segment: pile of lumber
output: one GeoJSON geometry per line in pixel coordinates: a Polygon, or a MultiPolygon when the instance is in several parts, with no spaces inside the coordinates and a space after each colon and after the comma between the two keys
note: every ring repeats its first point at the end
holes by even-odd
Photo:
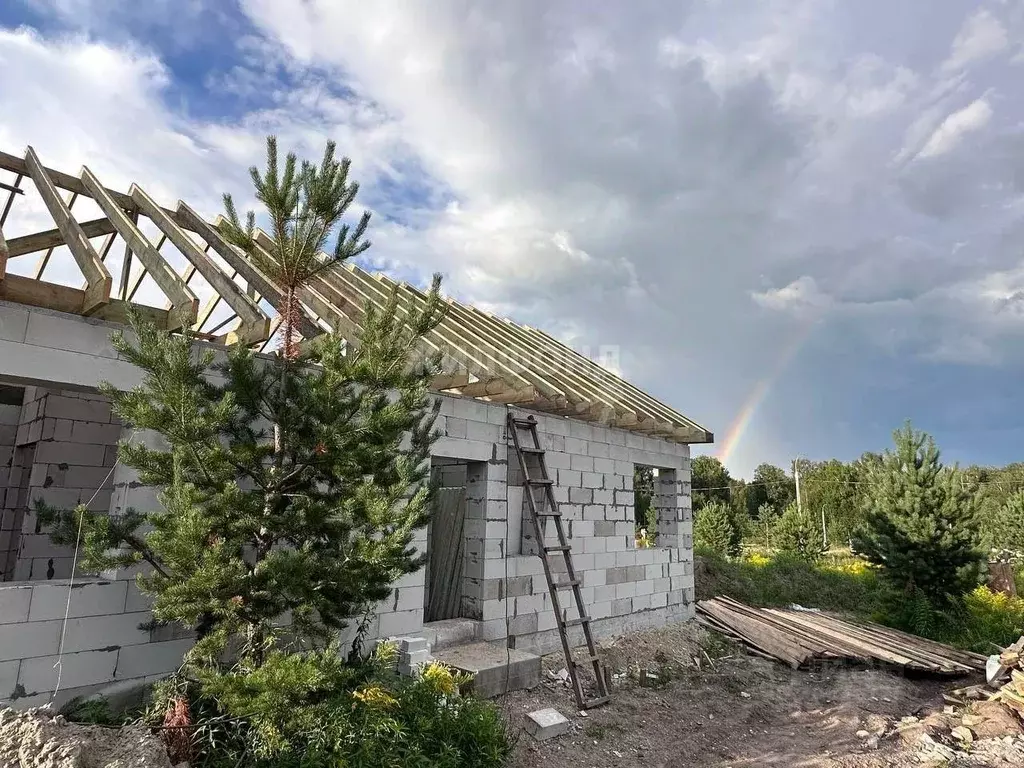
{"type": "Polygon", "coordinates": [[[698,618],[703,624],[744,644],[757,653],[783,662],[795,669],[806,668],[828,661],[846,663],[889,666],[903,670],[949,675],[959,675],[986,670],[986,657],[954,648],[872,623],[840,618],[823,612],[809,610],[753,608],[726,596],[697,602],[698,618]]]}
{"type": "Polygon", "coordinates": [[[990,696],[990,700],[998,701],[1008,708],[1014,711],[1019,717],[1024,718],[1024,635],[1017,642],[1009,646],[998,656],[990,657],[987,678],[990,686],[999,688],[996,692],[990,696]]]}

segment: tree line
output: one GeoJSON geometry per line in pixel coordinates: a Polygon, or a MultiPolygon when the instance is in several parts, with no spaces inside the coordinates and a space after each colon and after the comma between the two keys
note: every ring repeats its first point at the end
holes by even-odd
{"type": "MultiPolygon", "coordinates": [[[[797,473],[800,486],[800,506],[807,528],[813,527],[822,544],[837,547],[850,546],[857,531],[867,522],[881,469],[885,467],[886,452],[866,452],[854,461],[797,459],[787,470],[769,463],[758,464],[750,481],[733,477],[719,459],[711,456],[699,456],[692,459],[692,503],[695,514],[711,505],[715,506],[705,517],[727,520],[733,550],[742,542],[777,549],[773,535],[786,537],[787,525],[779,526],[790,509],[793,516],[797,510],[797,473]]],[[[976,533],[978,547],[996,557],[1005,557],[1024,550],[1024,462],[1014,462],[1001,467],[971,465],[963,468],[942,465],[937,454],[934,461],[966,489],[975,489],[968,509],[964,511],[976,533]]],[[[900,451],[900,440],[910,440],[904,429],[896,432],[896,451],[900,451]]],[[[925,443],[935,443],[925,434],[925,443]]]]}

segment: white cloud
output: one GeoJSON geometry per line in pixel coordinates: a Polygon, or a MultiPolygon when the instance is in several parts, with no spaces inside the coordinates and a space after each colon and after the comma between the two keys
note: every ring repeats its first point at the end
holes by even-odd
{"type": "Polygon", "coordinates": [[[967,18],[953,42],[949,56],[942,66],[943,70],[950,72],[959,71],[968,65],[991,57],[1007,48],[1009,43],[1006,28],[988,9],[980,9],[967,18]]]}
{"type": "MultiPolygon", "coordinates": [[[[353,160],[362,200],[393,215],[374,219],[372,258],[407,275],[445,271],[449,291],[590,348],[618,347],[622,369],[639,385],[721,433],[758,382],[775,370],[793,316],[828,319],[816,332],[826,352],[860,344],[865,365],[884,354],[891,369],[925,355],[979,360],[981,345],[1000,361],[1017,324],[1014,280],[986,287],[985,277],[1017,268],[1024,169],[1011,134],[1024,115],[1013,103],[989,97],[1015,82],[993,79],[994,66],[963,72],[1001,48],[995,18],[981,13],[962,27],[945,69],[934,61],[950,48],[943,32],[960,24],[961,5],[939,0],[894,19],[882,0],[854,4],[840,15],[835,5],[804,0],[768,0],[740,13],[721,3],[649,4],[641,14],[603,3],[584,15],[571,0],[527,0],[514,4],[354,2],[243,0],[243,9],[264,36],[241,37],[235,65],[204,74],[209,87],[261,105],[228,121],[192,119],[165,61],[177,61],[111,29],[123,15],[104,13],[85,39],[45,39],[8,31],[0,41],[4,107],[17,117],[0,123],[0,146],[11,152],[32,141],[50,164],[74,171],[84,160],[113,185],[136,180],[170,202],[180,197],[216,213],[222,190],[247,191],[246,166],[261,160],[263,135],[270,130],[307,155],[332,136],[353,160]],[[971,133],[972,152],[952,152],[971,133]]],[[[801,403],[787,403],[788,387],[776,387],[737,454],[752,462],[785,455],[784,436],[813,436],[818,430],[801,403]]],[[[847,386],[827,363],[799,373],[802,384],[838,394],[847,386]]],[[[85,17],[96,0],[44,0],[71,9],[61,18],[85,17]]],[[[153,17],[133,20],[133,31],[158,23],[172,5],[162,1],[153,17]]],[[[221,4],[191,0],[186,10],[202,14],[221,4]]],[[[871,395],[860,391],[843,402],[865,402],[871,395]]],[[[835,415],[860,424],[858,413],[835,415]]]]}
{"type": "Polygon", "coordinates": [[[933,157],[947,153],[956,147],[966,135],[984,128],[990,121],[993,115],[993,111],[987,99],[979,98],[963,108],[947,116],[931,135],[917,156],[921,158],[933,157]]]}
{"type": "Polygon", "coordinates": [[[772,310],[787,312],[798,315],[805,315],[811,312],[816,313],[828,308],[833,304],[832,298],[820,290],[815,279],[810,276],[803,276],[778,289],[770,289],[760,292],[752,292],[751,297],[759,305],[772,310]]]}

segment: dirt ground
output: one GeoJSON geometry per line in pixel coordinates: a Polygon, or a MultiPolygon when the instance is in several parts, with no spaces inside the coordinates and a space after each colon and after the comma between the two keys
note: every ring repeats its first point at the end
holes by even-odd
{"type": "Polygon", "coordinates": [[[690,766],[779,766],[807,768],[888,768],[923,765],[981,765],[996,768],[1022,764],[1024,741],[995,741],[995,749],[979,743],[971,754],[961,754],[945,762],[913,745],[904,745],[895,728],[902,718],[943,710],[942,691],[977,680],[910,679],[884,670],[824,669],[816,672],[794,671],[777,663],[747,655],[690,622],[661,630],[630,634],[602,648],[614,673],[612,702],[581,717],[575,707],[570,687],[553,677],[564,665],[560,655],[545,657],[545,681],[537,689],[505,695],[499,702],[514,728],[521,728],[526,712],[552,706],[571,719],[571,732],[541,743],[520,732],[512,766],[519,768],[642,766],[646,768],[682,768],[690,766]]]}

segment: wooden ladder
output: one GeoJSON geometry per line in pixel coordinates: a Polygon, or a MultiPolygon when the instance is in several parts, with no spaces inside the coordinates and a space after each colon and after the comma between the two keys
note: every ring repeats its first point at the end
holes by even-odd
{"type": "Polygon", "coordinates": [[[549,476],[545,460],[545,452],[541,445],[537,432],[537,421],[533,415],[521,419],[510,411],[507,418],[507,428],[515,449],[524,480],[524,491],[529,504],[539,554],[541,558],[567,667],[572,682],[576,700],[580,710],[593,708],[609,702],[610,697],[603,667],[597,653],[591,627],[591,621],[584,604],[581,591],[582,581],[575,569],[561,514],[553,492],[553,481],[549,476]],[[580,677],[568,638],[567,629],[574,626],[582,626],[588,654],[597,681],[598,697],[589,700],[585,698],[580,677]],[[563,614],[559,597],[559,590],[572,589],[577,611],[577,618],[566,618],[563,614]],[[555,582],[549,559],[551,555],[564,557],[568,581],[555,582]],[[553,519],[558,541],[556,545],[549,545],[545,539],[543,521],[547,518],[553,519]],[[531,474],[527,460],[528,456],[536,457],[537,473],[531,474]],[[544,489],[543,504],[539,504],[533,492],[538,488],[544,489]],[[520,431],[532,438],[532,444],[524,445],[520,431]]]}

